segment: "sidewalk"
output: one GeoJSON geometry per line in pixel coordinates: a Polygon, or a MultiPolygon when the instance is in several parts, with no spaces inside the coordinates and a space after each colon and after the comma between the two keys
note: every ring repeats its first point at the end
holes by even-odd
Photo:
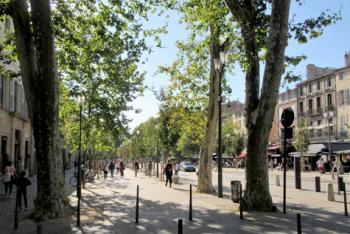
{"type": "MultiPolygon", "coordinates": [[[[173,188],[165,187],[164,182],[155,177],[150,178],[142,173],[136,179],[132,170],[126,170],[126,177],[115,176],[113,180],[109,177],[104,181],[101,175],[99,180],[87,185],[82,195],[81,212],[81,229],[76,228],[76,216],[60,219],[46,221],[41,223],[44,234],[67,233],[177,233],[177,219],[183,219],[184,225],[182,233],[296,233],[296,213],[300,212],[302,216],[302,227],[303,233],[349,233],[350,222],[349,217],[345,217],[342,211],[343,205],[340,201],[334,202],[329,202],[323,199],[324,195],[319,193],[289,189],[288,195],[288,214],[276,213],[266,213],[258,212],[244,213],[244,220],[239,220],[239,206],[230,200],[226,191],[224,200],[214,195],[199,194],[195,192],[196,186],[193,187],[193,222],[188,221],[189,193],[189,182],[195,180],[195,173],[180,173],[180,185],[173,184],[173,188]],[[135,224],[136,185],[140,185],[140,203],[139,224],[135,224]]],[[[20,220],[18,231],[13,231],[13,223],[3,222],[4,215],[0,215],[0,220],[1,227],[8,227],[6,233],[36,233],[36,224],[29,220],[20,220]]],[[[281,208],[282,187],[270,186],[274,202],[281,208]]],[[[69,198],[72,206],[76,206],[76,193],[68,183],[67,186],[69,198]]],[[[67,180],[71,177],[67,174],[67,180]]],[[[9,217],[8,221],[14,219],[9,217]]]]}

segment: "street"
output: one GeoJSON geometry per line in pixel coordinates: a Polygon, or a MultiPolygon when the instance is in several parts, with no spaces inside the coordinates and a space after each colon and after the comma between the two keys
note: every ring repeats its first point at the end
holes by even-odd
{"type": "MultiPolygon", "coordinates": [[[[69,217],[41,222],[43,233],[177,233],[177,219],[184,219],[184,233],[296,233],[296,213],[301,213],[303,233],[347,233],[350,222],[348,217],[344,216],[344,205],[342,201],[342,195],[335,194],[336,202],[328,202],[325,186],[331,175],[323,175],[321,179],[322,183],[322,193],[317,193],[312,189],[314,182],[312,177],[318,174],[312,173],[302,173],[302,185],[307,189],[295,190],[292,183],[293,179],[291,172],[288,173],[287,204],[287,215],[280,213],[244,212],[244,220],[239,220],[239,204],[231,202],[230,197],[229,181],[234,180],[243,180],[245,172],[241,169],[224,168],[224,198],[217,198],[217,196],[196,193],[196,174],[189,172],[179,172],[180,184],[173,184],[173,188],[165,187],[165,182],[154,176],[149,177],[140,172],[136,179],[132,170],[127,169],[125,177],[115,176],[106,180],[101,176],[92,183],[87,183],[82,195],[81,212],[81,229],[76,228],[76,191],[68,182],[74,170],[66,171],[66,187],[73,213],[69,217]],[[135,224],[136,185],[140,185],[140,199],[139,224],[135,224]],[[189,216],[189,183],[193,184],[193,222],[187,221],[189,216]]],[[[8,208],[8,213],[2,212],[0,216],[1,220],[0,224],[7,233],[36,233],[37,224],[25,218],[24,212],[20,218],[18,231],[13,231],[13,209],[8,208]]],[[[275,171],[270,174],[270,190],[274,202],[281,211],[282,205],[282,188],[274,185],[275,175],[282,173],[275,171]]],[[[13,197],[10,203],[1,198],[1,206],[2,210],[14,202],[13,197]]],[[[29,208],[33,210],[33,193],[29,202],[29,208]]],[[[216,171],[213,175],[214,184],[216,184],[216,171]]]]}

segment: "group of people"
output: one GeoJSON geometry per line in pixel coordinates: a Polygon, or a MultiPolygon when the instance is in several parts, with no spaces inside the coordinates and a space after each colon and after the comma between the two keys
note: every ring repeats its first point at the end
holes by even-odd
{"type": "MultiPolygon", "coordinates": [[[[166,177],[166,181],[165,186],[167,186],[169,182],[169,185],[171,188],[172,184],[173,168],[172,164],[169,159],[166,165],[163,170],[163,173],[166,177]]],[[[147,165],[146,174],[150,176],[151,178],[152,170],[152,166],[153,168],[152,161],[149,161],[147,165]]],[[[135,160],[134,165],[135,177],[137,177],[138,171],[140,169],[139,162],[135,160]]],[[[175,172],[176,175],[179,167],[177,163],[176,165],[175,172]]]]}
{"type": "Polygon", "coordinates": [[[27,186],[31,185],[31,184],[30,180],[25,177],[25,171],[20,172],[18,178],[17,173],[15,167],[13,166],[11,161],[8,161],[4,169],[3,182],[5,186],[5,194],[6,198],[11,198],[12,191],[13,189],[13,185],[17,185],[17,190],[18,206],[20,211],[22,208],[22,197],[24,201],[25,210],[28,210],[27,191],[27,186]]]}
{"type": "Polygon", "coordinates": [[[125,167],[123,161],[120,161],[119,163],[112,161],[108,164],[109,163],[106,163],[103,165],[104,179],[107,179],[108,173],[109,171],[112,179],[114,175],[114,171],[116,171],[116,174],[119,174],[119,172],[121,177],[125,176],[124,175],[124,173],[125,167]]]}

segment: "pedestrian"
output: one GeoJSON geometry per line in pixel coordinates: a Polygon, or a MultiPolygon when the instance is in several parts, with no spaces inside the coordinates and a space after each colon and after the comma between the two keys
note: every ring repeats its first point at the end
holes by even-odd
{"type": "Polygon", "coordinates": [[[121,177],[125,176],[124,175],[124,172],[125,168],[122,160],[119,165],[119,168],[121,177]]]}
{"type": "Polygon", "coordinates": [[[75,159],[74,163],[74,167],[76,172],[76,170],[78,165],[78,163],[75,159]]]}
{"type": "Polygon", "coordinates": [[[5,172],[4,176],[5,194],[6,197],[10,198],[12,193],[12,185],[14,184],[16,176],[16,170],[12,164],[12,162],[10,161],[8,161],[4,171],[5,172]]]}
{"type": "Polygon", "coordinates": [[[334,163],[334,167],[336,168],[337,176],[338,174],[338,177],[341,172],[342,163],[341,162],[339,158],[340,157],[336,157],[336,159],[334,163]]]}
{"type": "Polygon", "coordinates": [[[25,210],[28,210],[27,193],[27,186],[30,185],[31,185],[31,183],[25,176],[25,171],[21,171],[20,176],[18,179],[16,183],[17,187],[18,197],[18,203],[20,211],[22,208],[21,204],[22,198],[23,197],[24,202],[25,210]]]}
{"type": "Polygon", "coordinates": [[[163,173],[164,174],[166,175],[166,182],[165,186],[167,186],[169,180],[169,182],[171,188],[172,182],[172,177],[173,173],[172,169],[172,165],[169,159],[168,162],[165,167],[163,173]]]}
{"type": "Polygon", "coordinates": [[[113,177],[115,167],[115,165],[113,161],[111,161],[109,165],[109,169],[111,174],[112,179],[113,177]]]}
{"type": "Polygon", "coordinates": [[[325,168],[325,163],[322,157],[320,157],[320,159],[316,162],[318,171],[319,171],[319,172],[321,176],[324,172],[325,168]]]}
{"type": "Polygon", "coordinates": [[[105,166],[103,168],[104,174],[104,179],[107,179],[108,172],[108,168],[107,163],[103,165],[105,166]]]}
{"type": "Polygon", "coordinates": [[[151,177],[152,171],[152,161],[149,161],[148,165],[148,169],[149,177],[151,177]]]}
{"type": "Polygon", "coordinates": [[[137,174],[139,169],[139,165],[138,161],[135,161],[134,167],[135,171],[135,177],[137,177],[137,174]]]}
{"type": "Polygon", "coordinates": [[[269,167],[271,170],[272,172],[274,168],[274,163],[272,157],[269,161],[269,167]]]}
{"type": "Polygon", "coordinates": [[[175,165],[175,175],[178,175],[179,167],[179,162],[177,161],[175,165]]]}
{"type": "Polygon", "coordinates": [[[117,160],[115,164],[116,171],[116,175],[118,175],[120,170],[119,169],[119,163],[117,160]]]}

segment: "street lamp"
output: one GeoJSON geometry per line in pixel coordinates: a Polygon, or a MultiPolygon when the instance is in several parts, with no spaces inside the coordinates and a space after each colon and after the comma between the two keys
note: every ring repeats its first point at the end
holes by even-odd
{"type": "Polygon", "coordinates": [[[324,119],[325,117],[328,121],[328,152],[329,158],[327,158],[327,162],[329,160],[331,160],[332,151],[331,150],[331,138],[330,123],[332,120],[334,113],[333,111],[328,111],[324,113],[324,119]]]}
{"type": "Polygon", "coordinates": [[[80,227],[80,210],[81,192],[81,153],[82,135],[82,109],[84,101],[84,97],[82,96],[78,96],[77,100],[79,104],[80,108],[80,112],[79,117],[80,115],[79,128],[79,146],[78,165],[78,169],[77,182],[78,180],[77,189],[77,195],[78,199],[77,212],[77,226],[80,227]]]}
{"type": "Polygon", "coordinates": [[[219,81],[219,85],[218,104],[218,154],[217,152],[218,158],[218,197],[223,197],[223,193],[222,168],[222,112],[221,108],[222,102],[222,86],[221,82],[222,78],[222,74],[224,66],[227,60],[228,53],[225,51],[221,51],[220,54],[220,59],[218,58],[214,58],[214,66],[216,73],[216,75],[219,81]]]}

